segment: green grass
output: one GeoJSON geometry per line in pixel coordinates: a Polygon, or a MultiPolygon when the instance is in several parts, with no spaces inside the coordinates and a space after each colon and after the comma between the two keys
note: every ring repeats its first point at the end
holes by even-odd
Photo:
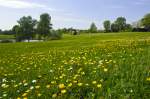
{"type": "Polygon", "coordinates": [[[150,95],[150,33],[107,33],[105,34],[84,34],[76,36],[64,35],[62,40],[44,42],[34,43],[22,43],[4,44],[0,44],[0,97],[5,99],[10,98],[16,99],[18,98],[41,99],[51,99],[49,98],[64,99],[104,99],[149,99],[150,95]]]}
{"type": "Polygon", "coordinates": [[[0,35],[0,40],[7,39],[14,39],[15,38],[14,35],[0,35]]]}

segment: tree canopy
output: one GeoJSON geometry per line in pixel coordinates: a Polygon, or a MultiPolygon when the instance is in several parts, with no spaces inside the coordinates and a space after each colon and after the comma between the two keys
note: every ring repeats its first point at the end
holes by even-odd
{"type": "Polygon", "coordinates": [[[97,27],[94,22],[93,22],[90,27],[89,31],[92,33],[96,33],[97,31],[97,27]]]}
{"type": "Polygon", "coordinates": [[[111,28],[111,22],[109,20],[105,20],[107,21],[104,21],[103,25],[105,29],[106,32],[110,32],[111,28]]]}
{"type": "Polygon", "coordinates": [[[51,18],[49,14],[45,13],[40,16],[40,20],[37,27],[37,31],[39,35],[39,39],[41,39],[41,37],[45,37],[44,38],[50,34],[50,29],[52,29],[51,18]]]}
{"type": "Polygon", "coordinates": [[[141,22],[144,27],[150,31],[150,13],[148,14],[147,14],[143,17],[145,18],[142,18],[141,22]]]}
{"type": "Polygon", "coordinates": [[[119,28],[118,27],[119,31],[124,31],[126,27],[126,18],[122,17],[118,17],[115,22],[115,24],[117,24],[119,28]]]}

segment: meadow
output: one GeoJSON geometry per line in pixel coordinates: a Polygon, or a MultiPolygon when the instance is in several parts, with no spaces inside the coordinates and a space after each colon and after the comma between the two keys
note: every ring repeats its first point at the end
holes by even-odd
{"type": "Polygon", "coordinates": [[[14,43],[0,44],[0,99],[52,99],[50,98],[59,99],[149,99],[150,95],[150,33],[99,33],[97,34],[83,34],[75,36],[65,34],[63,39],[54,41],[41,42],[31,43],[14,43]]]}

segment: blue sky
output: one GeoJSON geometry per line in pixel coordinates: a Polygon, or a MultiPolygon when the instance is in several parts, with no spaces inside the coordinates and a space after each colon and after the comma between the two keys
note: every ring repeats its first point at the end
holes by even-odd
{"type": "Polygon", "coordinates": [[[39,19],[39,15],[46,12],[50,14],[52,18],[52,23],[54,28],[75,27],[73,28],[85,29],[89,28],[90,24],[93,22],[95,22],[98,28],[101,29],[103,28],[103,24],[102,26],[103,21],[108,19],[112,21],[113,22],[117,17],[122,16],[126,17],[128,23],[131,23],[138,20],[143,17],[146,13],[150,13],[150,0],[0,0],[0,29],[11,29],[13,25],[17,24],[17,19],[18,21],[20,17],[25,16],[31,15],[34,18],[39,19]]]}

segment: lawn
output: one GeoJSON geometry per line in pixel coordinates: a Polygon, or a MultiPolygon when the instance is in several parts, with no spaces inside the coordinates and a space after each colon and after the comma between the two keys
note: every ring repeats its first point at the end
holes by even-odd
{"type": "Polygon", "coordinates": [[[149,99],[150,95],[150,33],[100,33],[98,34],[83,34],[75,36],[65,34],[62,40],[51,41],[35,43],[14,43],[0,44],[0,99],[2,98],[6,99],[10,98],[15,99],[52,99],[50,98],[59,99],[133,99],[149,99]]]}
{"type": "Polygon", "coordinates": [[[14,35],[0,35],[0,40],[7,39],[14,39],[15,38],[14,35]]]}

